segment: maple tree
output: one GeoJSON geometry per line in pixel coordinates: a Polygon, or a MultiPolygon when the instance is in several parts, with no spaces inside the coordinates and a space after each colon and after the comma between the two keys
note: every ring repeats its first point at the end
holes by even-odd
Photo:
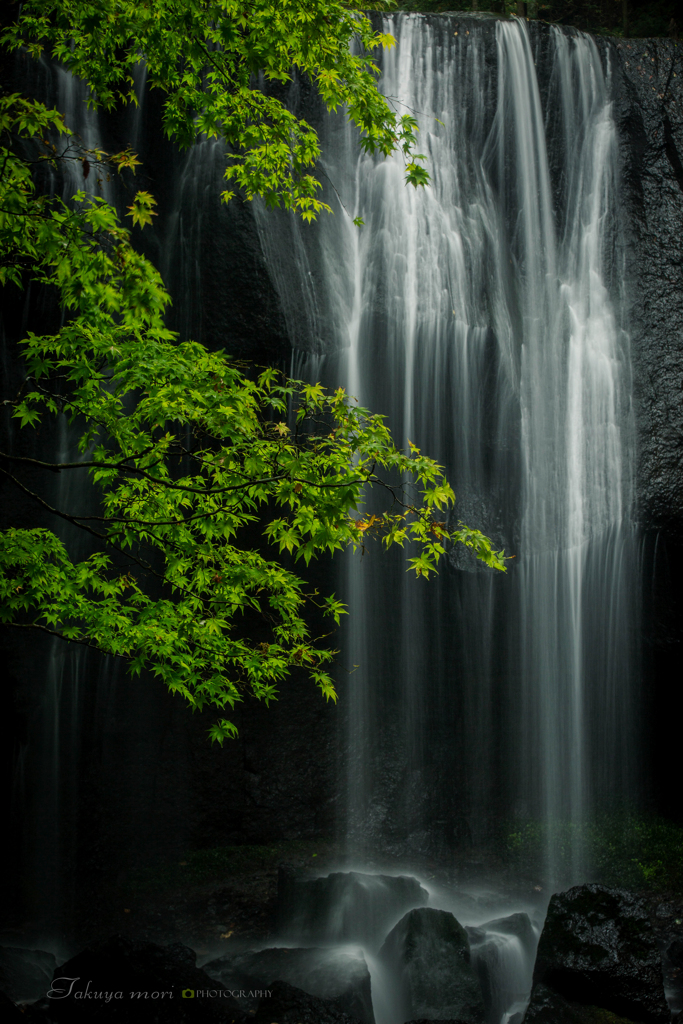
{"type": "MultiPolygon", "coordinates": [[[[479,531],[446,523],[454,496],[441,467],[412,444],[408,452],[398,450],[382,417],[358,406],[342,389],[329,394],[320,385],[288,379],[271,367],[255,371],[168,330],[164,317],[170,299],[156,268],[135,249],[113,206],[81,190],[68,203],[36,188],[36,168],[43,162],[56,168],[69,156],[133,174],[138,160],[129,149],[113,155],[80,149],[58,112],[14,93],[0,98],[0,282],[6,289],[38,284],[54,294],[63,309],[62,325],[54,334],[28,334],[20,344],[26,374],[19,394],[11,399],[12,415],[24,431],[36,431],[45,420],[65,417],[78,438],[79,457],[68,463],[0,451],[1,476],[41,509],[86,535],[90,553],[78,559],[56,531],[12,523],[0,533],[0,620],[18,628],[40,631],[126,659],[135,674],[148,669],[195,708],[213,706],[220,713],[209,733],[219,743],[237,732],[226,711],[249,692],[268,703],[294,667],[304,667],[326,698],[336,698],[331,669],[335,654],[326,637],[312,636],[309,611],[314,604],[336,624],[346,610],[333,594],[320,596],[295,570],[297,564],[380,536],[385,546],[410,544],[408,567],[428,578],[451,544],[465,543],[491,568],[504,570],[504,558],[479,531]],[[53,503],[40,483],[40,473],[87,476],[99,494],[97,511],[53,503]],[[384,513],[365,514],[368,491],[378,489],[387,496],[384,513]],[[256,637],[244,626],[246,613],[261,617],[256,637]],[[25,155],[26,142],[35,148],[30,162],[25,155]],[[263,541],[253,546],[256,527],[263,541]]],[[[408,184],[425,185],[426,174],[414,154],[415,122],[394,116],[377,90],[375,66],[366,51],[388,43],[363,15],[337,3],[128,2],[124,0],[30,0],[4,35],[5,46],[26,45],[35,56],[44,48],[91,84],[93,102],[109,106],[132,101],[130,67],[145,56],[153,85],[166,92],[165,129],[185,145],[201,134],[222,135],[230,144],[226,175],[246,199],[257,194],[310,218],[322,211],[312,170],[319,152],[316,133],[256,86],[255,68],[278,81],[296,65],[313,78],[330,110],[345,103],[366,147],[381,152],[404,151],[408,184]],[[360,54],[349,47],[354,34],[361,40],[360,54]]],[[[142,228],[155,216],[153,195],[139,190],[126,214],[142,228]]]]}

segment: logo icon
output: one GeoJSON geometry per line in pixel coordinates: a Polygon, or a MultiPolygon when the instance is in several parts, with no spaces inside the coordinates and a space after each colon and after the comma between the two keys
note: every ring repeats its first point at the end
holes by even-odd
{"type": "Polygon", "coordinates": [[[190,988],[182,990],[181,994],[182,998],[186,999],[190,999],[195,997],[195,990],[189,989],[190,988]]]}

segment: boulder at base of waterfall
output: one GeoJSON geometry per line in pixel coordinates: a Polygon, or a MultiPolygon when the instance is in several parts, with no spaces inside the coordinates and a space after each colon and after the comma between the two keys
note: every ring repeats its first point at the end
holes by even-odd
{"type": "Polygon", "coordinates": [[[628,891],[611,889],[595,884],[587,884],[553,895],[539,943],[534,974],[534,986],[541,984],[571,1002],[603,1008],[623,1018],[648,1024],[667,1024],[671,1016],[664,993],[660,952],[644,901],[628,891]]]}
{"type": "Polygon", "coordinates": [[[258,1002],[250,993],[270,987],[275,980],[286,982],[313,996],[334,1001],[340,1010],[366,1024],[374,1024],[370,974],[362,950],[341,950],[330,948],[272,948],[259,951],[225,955],[204,965],[204,969],[210,977],[220,980],[237,998],[243,1010],[252,1010],[258,1002]]]}
{"type": "Polygon", "coordinates": [[[270,996],[262,998],[255,1016],[247,1018],[251,1024],[317,1024],[360,1024],[359,1019],[351,1016],[340,1010],[335,1002],[318,998],[284,982],[279,981],[270,986],[270,996]]]}
{"type": "Polygon", "coordinates": [[[484,1018],[484,1007],[480,985],[470,962],[469,944],[465,930],[451,913],[431,908],[418,908],[407,913],[388,935],[378,955],[379,960],[393,979],[403,1010],[403,1019],[458,1020],[471,1024],[480,1024],[484,1018]]]}
{"type": "Polygon", "coordinates": [[[355,872],[340,872],[317,878],[302,877],[292,868],[281,865],[278,880],[278,933],[282,938],[292,937],[298,941],[331,943],[357,942],[371,945],[380,943],[382,938],[399,917],[411,908],[424,905],[428,899],[428,893],[414,877],[366,874],[355,872]]]}
{"type": "Polygon", "coordinates": [[[536,942],[536,936],[529,915],[523,912],[518,912],[506,917],[489,921],[477,927],[467,927],[466,931],[470,942],[471,962],[481,986],[487,1019],[499,1021],[506,1012],[513,1018],[516,1013],[521,1019],[528,1000],[531,984],[536,942]]]}
{"type": "Polygon", "coordinates": [[[530,1004],[523,1019],[525,1024],[635,1024],[635,1022],[599,1007],[571,1002],[552,989],[540,983],[534,988],[530,1004]]]}
{"type": "Polygon", "coordinates": [[[47,1001],[49,1017],[57,1024],[153,1024],[223,1024],[244,1019],[239,1006],[222,984],[196,967],[195,952],[179,943],[164,947],[146,942],[136,942],[118,935],[86,949],[56,969],[47,1001]]]}
{"type": "Polygon", "coordinates": [[[0,952],[0,989],[14,1002],[37,1000],[48,992],[56,965],[55,956],[49,952],[13,947],[1,947],[0,952]]]}

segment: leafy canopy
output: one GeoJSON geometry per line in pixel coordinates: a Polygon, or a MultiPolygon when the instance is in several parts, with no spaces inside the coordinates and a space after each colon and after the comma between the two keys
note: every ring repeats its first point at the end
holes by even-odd
{"type": "Polygon", "coordinates": [[[21,18],[3,34],[6,46],[25,46],[36,56],[45,51],[91,85],[91,103],[111,109],[122,103],[137,103],[133,71],[144,59],[149,85],[165,92],[164,126],[168,136],[189,147],[200,135],[224,138],[230,147],[225,175],[229,185],[222,196],[228,201],[237,189],[248,199],[261,195],[269,206],[283,205],[310,219],[327,206],[316,196],[321,186],[312,171],[321,154],[316,130],[290,110],[268,86],[288,82],[295,71],[311,79],[328,110],[346,109],[349,119],[359,128],[363,149],[386,156],[398,149],[404,154],[408,183],[425,186],[429,177],[415,149],[417,124],[412,114],[398,115],[378,90],[376,52],[395,43],[392,36],[374,31],[369,17],[339,0],[60,0],[28,0],[22,4],[21,18]]]}
{"type": "MultiPolygon", "coordinates": [[[[256,372],[167,330],[163,316],[170,299],[154,266],[135,250],[113,207],[81,191],[68,204],[35,188],[34,171],[43,161],[56,166],[69,156],[135,171],[135,153],[79,152],[58,112],[16,95],[0,97],[0,285],[22,288],[29,280],[53,293],[63,308],[63,325],[54,335],[30,335],[21,342],[27,375],[11,411],[23,430],[36,430],[47,420],[65,416],[80,439],[78,460],[61,464],[0,451],[0,473],[39,507],[79,530],[90,543],[88,557],[76,558],[56,531],[13,525],[0,534],[0,620],[20,628],[35,629],[127,659],[134,674],[148,669],[195,708],[213,706],[221,713],[210,734],[219,743],[237,731],[225,712],[250,693],[268,703],[294,667],[303,668],[328,699],[335,699],[328,636],[312,636],[311,605],[337,624],[346,610],[334,595],[320,596],[295,570],[296,564],[348,547],[362,548],[369,534],[381,535],[384,545],[411,543],[409,566],[420,576],[430,576],[450,544],[465,543],[491,568],[504,569],[503,558],[480,532],[462,526],[449,530],[445,514],[455,498],[441,468],[412,444],[408,453],[397,450],[382,417],[361,408],[340,389],[330,395],[318,384],[289,380],[272,368],[256,372]],[[87,475],[99,495],[97,511],[48,499],[44,480],[56,474],[87,475]],[[365,514],[368,492],[375,488],[387,496],[385,513],[365,514]]],[[[259,179],[252,126],[271,140],[286,122],[263,114],[262,99],[246,97],[248,77],[260,64],[275,78],[296,51],[301,67],[315,73],[326,100],[351,98],[359,112],[376,91],[370,66],[347,64],[351,27],[363,23],[337,5],[319,5],[262,5],[137,3],[36,3],[24,5],[26,22],[13,31],[49,40],[63,59],[92,82],[95,100],[109,105],[129,95],[128,69],[143,45],[155,81],[168,90],[167,128],[189,143],[197,130],[221,132],[243,149],[228,169],[244,187],[310,215],[300,163],[275,164],[259,179]],[[221,96],[199,54],[219,55],[236,83],[221,96]],[[258,41],[253,24],[265,26],[269,11],[284,37],[258,41]],[[187,45],[176,51],[170,25],[180,40],[182,14],[187,24],[187,45]],[[344,58],[327,83],[322,71],[333,68],[335,54],[344,58]],[[326,34],[318,19],[329,17],[334,28],[326,34]]],[[[367,146],[390,148],[389,119],[377,105],[364,111],[367,146]]],[[[127,213],[141,227],[154,217],[154,197],[139,191],[127,213]]],[[[299,137],[290,124],[289,151],[298,153],[299,137]]]]}

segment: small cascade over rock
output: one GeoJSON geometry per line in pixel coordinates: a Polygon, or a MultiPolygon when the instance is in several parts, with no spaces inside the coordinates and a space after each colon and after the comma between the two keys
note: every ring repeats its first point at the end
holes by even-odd
{"type": "Polygon", "coordinates": [[[512,1024],[521,1020],[528,1001],[537,942],[537,936],[528,913],[518,912],[507,917],[489,921],[477,927],[467,927],[473,965],[481,985],[486,1011],[486,1020],[491,1024],[508,1023],[512,1024]]]}
{"type": "Polygon", "coordinates": [[[355,872],[340,872],[317,878],[301,878],[294,872],[281,867],[278,882],[278,930],[282,937],[295,937],[300,941],[320,941],[328,943],[359,942],[372,947],[378,945],[389,928],[407,909],[427,903],[428,893],[415,878],[404,876],[374,875],[355,872]]]}

